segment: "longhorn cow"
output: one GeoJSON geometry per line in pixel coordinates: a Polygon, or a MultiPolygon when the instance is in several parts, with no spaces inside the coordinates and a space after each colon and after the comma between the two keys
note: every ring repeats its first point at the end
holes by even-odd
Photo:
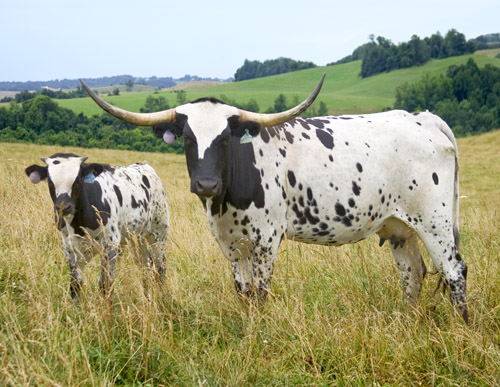
{"type": "Polygon", "coordinates": [[[411,303],[416,302],[426,271],[416,240],[421,239],[446,285],[450,286],[450,298],[467,322],[466,287],[467,268],[459,253],[458,212],[458,160],[457,146],[452,131],[442,119],[428,112],[411,114],[400,110],[371,114],[305,118],[297,117],[318,97],[325,75],[306,101],[282,113],[262,114],[245,111],[213,99],[202,99],[160,112],[150,113],[134,113],[112,106],[97,96],[82,82],[83,86],[98,105],[113,116],[132,124],[153,127],[154,133],[169,143],[179,136],[184,138],[186,162],[191,182],[191,189],[203,202],[211,230],[225,256],[231,262],[236,288],[240,294],[257,294],[263,297],[269,292],[273,268],[279,246],[284,237],[306,243],[334,245],[355,243],[377,233],[382,245],[387,239],[401,275],[403,288],[411,303]]]}

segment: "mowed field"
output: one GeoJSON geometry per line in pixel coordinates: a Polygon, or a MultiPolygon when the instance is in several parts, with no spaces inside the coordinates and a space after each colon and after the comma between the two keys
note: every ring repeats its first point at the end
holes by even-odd
{"type": "MultiPolygon", "coordinates": [[[[387,244],[380,248],[376,236],[355,245],[334,248],[283,241],[275,270],[271,295],[265,305],[248,307],[239,300],[234,289],[230,267],[210,233],[201,203],[190,191],[184,156],[94,149],[84,149],[0,143],[0,385],[66,386],[137,385],[235,386],[312,385],[476,385],[495,386],[500,379],[500,130],[477,137],[459,139],[461,179],[461,253],[468,266],[468,291],[470,326],[466,326],[452,307],[447,296],[435,291],[437,275],[427,275],[418,305],[414,308],[405,304],[398,274],[387,244]],[[171,237],[168,242],[167,277],[163,287],[150,285],[146,295],[143,284],[152,281],[133,260],[133,245],[125,247],[117,267],[117,278],[111,307],[104,301],[97,286],[99,262],[96,258],[86,268],[86,282],[80,303],[75,306],[69,295],[69,272],[53,220],[52,206],[46,182],[34,186],[24,174],[24,169],[41,158],[62,150],[88,156],[90,162],[103,162],[118,165],[147,160],[158,171],[167,191],[172,217],[171,237]]],[[[430,272],[435,271],[426,254],[424,259],[430,272]]]]}

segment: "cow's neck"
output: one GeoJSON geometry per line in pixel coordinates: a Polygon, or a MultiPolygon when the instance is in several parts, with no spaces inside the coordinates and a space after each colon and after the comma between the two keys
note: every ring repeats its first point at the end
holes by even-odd
{"type": "Polygon", "coordinates": [[[83,235],[84,233],[82,227],[95,230],[100,226],[101,220],[103,225],[105,225],[110,215],[110,207],[106,200],[103,199],[102,194],[102,190],[100,185],[97,181],[93,183],[83,183],[82,188],[82,194],[80,195],[80,199],[75,205],[75,215],[71,224],[74,229],[76,234],[83,235]]]}
{"type": "Polygon", "coordinates": [[[220,196],[216,197],[211,200],[210,209],[213,217],[217,215],[222,216],[227,210],[229,204],[233,207],[238,209],[245,210],[253,203],[258,208],[264,207],[264,190],[262,184],[262,179],[260,171],[255,167],[255,157],[253,143],[240,144],[240,139],[237,137],[231,137],[227,176],[225,183],[225,188],[220,196]]]}

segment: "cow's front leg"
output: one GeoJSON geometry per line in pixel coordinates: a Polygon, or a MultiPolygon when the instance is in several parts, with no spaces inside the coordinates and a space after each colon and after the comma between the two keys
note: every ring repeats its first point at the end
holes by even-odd
{"type": "Polygon", "coordinates": [[[118,254],[118,249],[111,245],[106,245],[101,259],[101,274],[99,278],[99,285],[105,297],[109,297],[111,292],[114,281],[114,276],[117,256],[118,254]]]}
{"type": "Polygon", "coordinates": [[[66,256],[68,263],[70,271],[70,292],[72,299],[76,302],[78,301],[78,297],[83,284],[83,277],[80,269],[77,263],[77,258],[75,252],[67,246],[64,246],[64,252],[66,256]]]}
{"type": "Polygon", "coordinates": [[[242,254],[239,258],[232,262],[233,276],[236,289],[239,295],[253,298],[257,297],[259,301],[264,301],[270,291],[271,281],[275,258],[266,247],[258,246],[250,250],[250,254],[242,254]]]}

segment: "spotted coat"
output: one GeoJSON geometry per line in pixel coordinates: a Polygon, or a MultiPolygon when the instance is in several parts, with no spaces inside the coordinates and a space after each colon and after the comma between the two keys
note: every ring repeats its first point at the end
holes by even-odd
{"type": "Polygon", "coordinates": [[[56,223],[62,239],[63,248],[69,264],[71,276],[70,290],[72,297],[76,299],[83,281],[82,272],[84,266],[92,256],[92,248],[98,246],[102,249],[102,272],[99,281],[101,288],[107,293],[113,283],[115,264],[120,245],[132,236],[137,239],[140,258],[145,265],[156,267],[160,280],[163,280],[165,273],[165,245],[169,228],[169,212],[162,183],[152,167],[145,163],[114,167],[102,164],[85,164],[86,157],[79,157],[73,154],[60,153],[43,159],[47,166],[32,165],[26,169],[26,173],[34,184],[47,178],[56,218],[56,223]]]}
{"type": "MultiPolygon", "coordinates": [[[[377,232],[382,245],[387,239],[401,275],[404,290],[412,303],[417,299],[426,270],[418,248],[417,237],[421,239],[445,282],[451,289],[451,299],[467,321],[466,290],[467,268],[458,251],[458,156],[456,143],[451,131],[444,121],[430,113],[411,114],[404,111],[394,111],[367,115],[311,118],[297,118],[279,126],[261,128],[254,123],[231,124],[232,108],[213,101],[200,101],[177,109],[178,118],[185,141],[187,163],[191,178],[191,190],[199,195],[204,205],[212,232],[225,256],[231,261],[236,287],[240,293],[249,294],[255,292],[264,296],[269,291],[273,268],[279,246],[284,237],[302,242],[329,245],[340,245],[358,242],[377,232]],[[241,143],[242,133],[254,135],[251,141],[241,143]]],[[[154,129],[158,136],[172,128],[158,126],[154,129]]]]}
{"type": "Polygon", "coordinates": [[[367,115],[306,118],[296,118],[319,93],[324,76],[310,97],[296,107],[277,114],[255,114],[225,104],[213,98],[205,98],[161,112],[142,114],[129,112],[112,106],[98,97],[82,82],[89,95],[107,112],[127,122],[142,125],[153,125],[154,134],[170,143],[178,136],[184,137],[186,162],[191,181],[191,191],[198,195],[204,205],[212,232],[226,257],[231,261],[236,288],[240,294],[258,294],[263,297],[269,292],[274,263],[283,237],[307,243],[338,245],[357,242],[377,232],[382,245],[388,239],[401,276],[404,290],[412,303],[417,299],[426,269],[419,252],[417,238],[422,240],[435,266],[450,289],[451,299],[467,321],[466,288],[467,269],[458,252],[458,159],[456,142],[450,129],[442,119],[428,112],[414,115],[401,110],[367,115]]]}

